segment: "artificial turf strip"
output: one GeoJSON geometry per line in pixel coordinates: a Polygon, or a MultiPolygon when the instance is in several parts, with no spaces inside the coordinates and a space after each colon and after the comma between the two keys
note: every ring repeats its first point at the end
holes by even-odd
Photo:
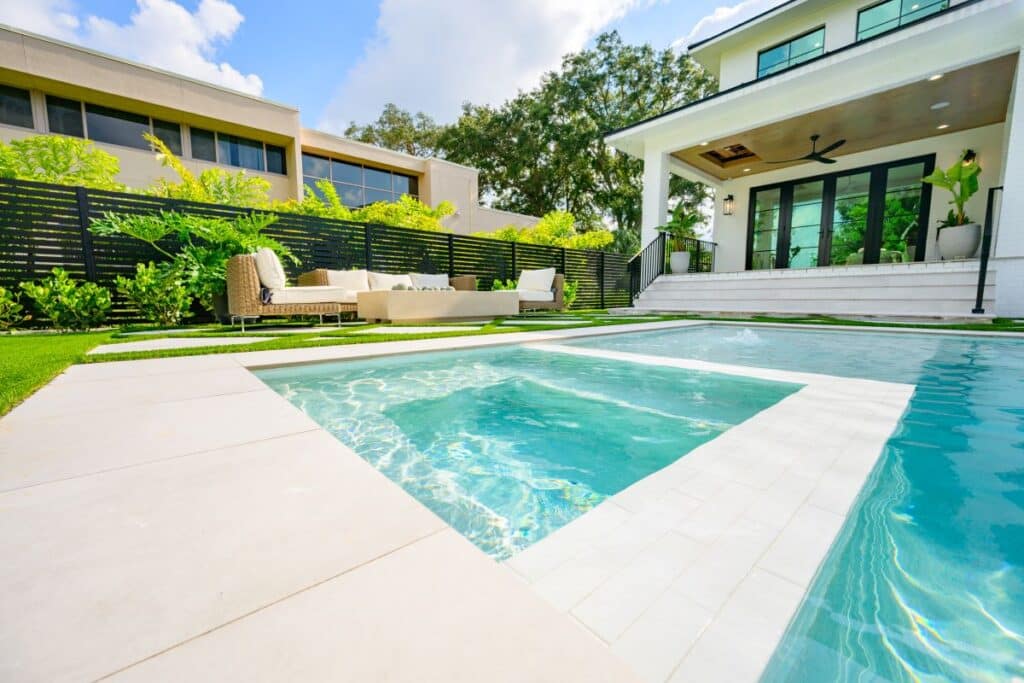
{"type": "Polygon", "coordinates": [[[88,350],[108,340],[114,332],[106,331],[97,333],[0,335],[0,416],[6,413],[73,363],[81,362],[88,350]]]}

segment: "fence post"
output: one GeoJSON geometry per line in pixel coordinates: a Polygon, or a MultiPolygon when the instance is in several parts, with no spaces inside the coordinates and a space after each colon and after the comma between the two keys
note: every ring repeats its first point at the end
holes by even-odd
{"type": "Polygon", "coordinates": [[[448,272],[449,278],[455,278],[454,248],[454,233],[449,233],[447,237],[448,267],[448,272]]]}
{"type": "Polygon", "coordinates": [[[372,269],[372,224],[366,224],[364,228],[364,247],[365,267],[368,271],[372,269]]]}
{"type": "Polygon", "coordinates": [[[562,275],[567,277],[566,254],[566,249],[563,247],[561,250],[561,267],[562,275]]]}
{"type": "Polygon", "coordinates": [[[89,227],[91,223],[90,212],[90,206],[87,188],[79,186],[76,190],[83,257],[86,275],[86,280],[95,281],[97,276],[95,257],[91,233],[89,227]]]}
{"type": "Polygon", "coordinates": [[[512,279],[518,280],[517,259],[517,243],[513,241],[511,244],[511,265],[512,279]]]}
{"type": "Polygon", "coordinates": [[[598,266],[599,276],[598,275],[599,282],[600,308],[605,308],[605,252],[601,251],[599,253],[599,262],[598,266]]]}

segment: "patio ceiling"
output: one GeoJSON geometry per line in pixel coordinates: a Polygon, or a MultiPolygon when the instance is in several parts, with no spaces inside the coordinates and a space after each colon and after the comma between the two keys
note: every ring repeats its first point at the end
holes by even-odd
{"type": "Polygon", "coordinates": [[[809,137],[816,133],[821,135],[818,145],[819,150],[840,138],[846,138],[846,144],[828,156],[835,157],[1005,121],[1017,55],[1012,54],[945,73],[937,80],[926,79],[726,137],[673,152],[673,156],[685,163],[722,180],[803,164],[818,164],[811,162],[770,164],[766,161],[797,158],[811,151],[809,137]],[[934,110],[933,105],[944,102],[949,104],[934,110]],[[713,158],[716,152],[727,161],[713,158]]]}

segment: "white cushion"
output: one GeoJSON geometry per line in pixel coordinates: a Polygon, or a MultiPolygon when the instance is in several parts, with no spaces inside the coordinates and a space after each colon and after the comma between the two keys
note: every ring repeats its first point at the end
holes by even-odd
{"type": "Polygon", "coordinates": [[[330,286],[304,286],[302,287],[289,287],[275,290],[271,290],[271,304],[343,303],[357,303],[357,292],[340,287],[330,286]]]}
{"type": "Polygon", "coordinates": [[[554,302],[554,292],[550,291],[524,290],[517,290],[521,301],[536,302],[554,302]]]}
{"type": "Polygon", "coordinates": [[[275,252],[268,248],[261,248],[253,254],[258,276],[262,286],[272,290],[285,288],[286,284],[286,276],[283,268],[275,252]]]}
{"type": "Polygon", "coordinates": [[[555,268],[548,268],[537,270],[526,270],[522,271],[516,287],[517,291],[533,291],[550,292],[556,272],[555,268]]]}
{"type": "Polygon", "coordinates": [[[449,280],[447,274],[428,274],[410,273],[409,276],[414,286],[418,288],[426,287],[437,288],[447,288],[449,285],[449,280]]]}
{"type": "Polygon", "coordinates": [[[369,286],[371,291],[382,290],[391,290],[395,285],[401,284],[411,288],[413,285],[412,280],[408,274],[395,275],[382,273],[368,272],[368,276],[369,286]]]}
{"type": "Polygon", "coordinates": [[[366,269],[362,270],[327,270],[327,279],[328,285],[332,286],[341,287],[353,291],[369,291],[370,287],[366,269]]]}

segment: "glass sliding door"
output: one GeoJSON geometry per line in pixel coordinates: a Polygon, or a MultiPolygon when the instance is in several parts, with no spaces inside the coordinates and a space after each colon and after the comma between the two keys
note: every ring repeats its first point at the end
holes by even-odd
{"type": "Polygon", "coordinates": [[[809,182],[793,185],[792,207],[790,212],[787,267],[792,268],[802,268],[818,266],[819,260],[819,247],[822,225],[825,180],[809,182]]]}
{"type": "Polygon", "coordinates": [[[892,162],[752,189],[748,230],[748,269],[797,268],[903,262],[923,260],[925,243],[931,187],[921,181],[934,169],[934,156],[892,162]]]}
{"type": "Polygon", "coordinates": [[[835,179],[835,197],[828,265],[851,265],[864,263],[864,251],[867,232],[871,173],[863,172],[840,176],[835,179]]]}
{"type": "Polygon", "coordinates": [[[755,192],[752,204],[753,219],[751,225],[751,250],[749,262],[749,268],[753,270],[774,268],[776,262],[781,211],[781,192],[779,188],[755,192]]]}
{"type": "Polygon", "coordinates": [[[929,186],[923,186],[920,179],[926,175],[924,161],[887,168],[879,262],[904,262],[917,260],[917,245],[922,244],[921,254],[923,258],[923,233],[920,220],[923,195],[929,186]]]}

